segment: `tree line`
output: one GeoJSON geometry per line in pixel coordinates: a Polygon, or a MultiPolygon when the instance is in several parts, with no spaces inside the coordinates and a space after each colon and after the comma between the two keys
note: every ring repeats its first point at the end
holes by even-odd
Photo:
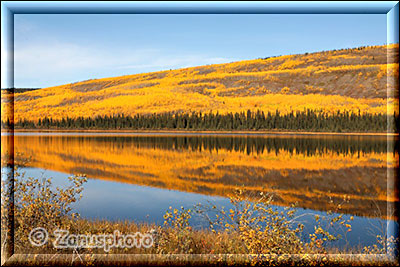
{"type": "Polygon", "coordinates": [[[269,153],[273,152],[277,155],[283,151],[291,155],[297,155],[302,154],[308,156],[321,155],[332,152],[344,155],[349,155],[369,153],[373,152],[378,153],[384,153],[396,150],[397,152],[397,147],[388,146],[386,137],[378,138],[367,136],[349,136],[345,138],[332,138],[321,136],[313,138],[303,138],[283,137],[277,138],[273,136],[269,137],[259,135],[256,133],[248,135],[176,135],[171,136],[159,135],[130,135],[124,136],[106,135],[92,136],[89,138],[86,136],[65,136],[62,138],[68,142],[93,142],[93,146],[109,143],[113,143],[113,147],[123,150],[127,148],[134,148],[138,149],[147,148],[155,148],[165,150],[174,150],[207,151],[211,152],[221,150],[240,152],[250,154],[254,153],[261,154],[266,151],[269,153]]]}
{"type": "Polygon", "coordinates": [[[222,114],[210,112],[204,114],[200,112],[184,113],[142,114],[137,114],[133,116],[120,114],[91,117],[83,117],[55,119],[46,117],[35,120],[30,120],[24,119],[19,121],[14,125],[8,120],[2,123],[2,128],[51,129],[126,129],[139,130],[143,129],[150,130],[164,129],[181,130],[274,130],[307,131],[348,132],[386,132],[389,124],[396,133],[399,127],[399,118],[398,113],[388,117],[386,114],[373,114],[351,113],[347,111],[330,114],[325,112],[312,110],[308,109],[301,112],[291,112],[284,115],[278,111],[274,112],[252,111],[222,114]]]}
{"type": "Polygon", "coordinates": [[[37,90],[41,88],[3,88],[0,90],[3,90],[7,92],[8,93],[23,93],[29,91],[37,90]]]}

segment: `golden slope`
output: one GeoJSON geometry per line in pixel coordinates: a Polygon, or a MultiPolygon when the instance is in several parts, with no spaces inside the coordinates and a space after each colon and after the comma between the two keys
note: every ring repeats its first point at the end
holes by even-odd
{"type": "MultiPolygon", "coordinates": [[[[205,112],[212,111],[221,113],[260,109],[267,112],[279,109],[282,113],[307,109],[322,109],[331,113],[340,110],[359,111],[373,113],[392,113],[394,107],[398,107],[398,101],[391,97],[387,98],[387,91],[393,93],[398,79],[398,44],[394,45],[368,47],[357,49],[348,49],[298,55],[292,55],[181,69],[91,80],[15,94],[15,119],[36,119],[46,116],[55,118],[85,116],[91,116],[122,113],[126,114],[200,111],[205,112]]],[[[2,100],[2,110],[10,101],[2,100]]],[[[2,119],[6,119],[3,112],[2,119]]]]}

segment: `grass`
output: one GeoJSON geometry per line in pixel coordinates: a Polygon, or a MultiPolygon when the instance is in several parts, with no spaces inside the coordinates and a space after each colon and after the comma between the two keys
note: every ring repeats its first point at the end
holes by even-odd
{"type": "Polygon", "coordinates": [[[324,217],[316,216],[316,227],[307,239],[302,238],[304,233],[304,226],[296,221],[298,217],[294,208],[290,206],[279,212],[272,206],[273,197],[260,191],[257,198],[248,195],[245,190],[239,189],[230,198],[233,209],[227,210],[211,205],[197,205],[190,209],[170,207],[164,216],[164,225],[158,225],[125,221],[114,222],[103,220],[86,220],[73,213],[71,205],[80,199],[87,178],[83,175],[69,177],[70,184],[63,188],[54,188],[51,179],[42,179],[26,177],[16,169],[14,175],[15,180],[14,188],[2,180],[2,251],[7,249],[4,242],[7,237],[6,224],[10,190],[14,191],[14,211],[15,229],[14,250],[17,255],[6,264],[22,265],[26,263],[33,265],[47,265],[51,263],[62,263],[68,265],[92,265],[112,262],[116,265],[126,265],[130,262],[149,264],[193,264],[206,263],[216,265],[234,264],[257,265],[281,265],[285,264],[308,265],[324,265],[331,264],[344,265],[383,265],[397,265],[399,260],[395,256],[397,252],[393,246],[397,241],[378,236],[376,245],[358,250],[351,248],[340,250],[329,245],[342,237],[333,233],[334,227],[343,227],[351,232],[351,219],[345,221],[341,215],[324,217]],[[77,247],[66,249],[55,248],[52,243],[57,238],[49,234],[49,240],[44,246],[34,247],[29,241],[29,232],[36,227],[43,227],[50,233],[57,229],[65,229],[72,233],[92,235],[110,234],[117,230],[122,234],[138,232],[151,235],[154,242],[150,248],[111,248],[106,254],[103,248],[93,248],[77,247]],[[195,229],[189,224],[194,214],[208,220],[209,228],[195,229]],[[323,220],[328,222],[329,227],[324,227],[323,220]]]}

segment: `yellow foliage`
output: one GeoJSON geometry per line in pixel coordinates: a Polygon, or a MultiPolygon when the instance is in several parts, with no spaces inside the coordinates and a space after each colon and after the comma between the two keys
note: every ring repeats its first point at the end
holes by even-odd
{"type": "Polygon", "coordinates": [[[286,87],[282,88],[281,92],[282,94],[286,94],[290,92],[290,88],[286,87]]]}
{"type": "Polygon", "coordinates": [[[278,69],[280,70],[287,69],[291,69],[300,65],[304,63],[306,61],[300,60],[288,60],[286,61],[282,64],[280,65],[278,69]]]}

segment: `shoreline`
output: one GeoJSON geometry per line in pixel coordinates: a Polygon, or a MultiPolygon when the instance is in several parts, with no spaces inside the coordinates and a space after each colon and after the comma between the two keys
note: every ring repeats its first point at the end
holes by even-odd
{"type": "Polygon", "coordinates": [[[192,135],[195,134],[220,135],[299,135],[308,136],[306,135],[316,136],[320,135],[325,136],[376,136],[399,136],[399,133],[373,132],[315,132],[293,131],[274,131],[252,130],[235,130],[231,131],[221,130],[222,131],[216,130],[132,130],[124,129],[120,130],[112,129],[46,129],[22,129],[6,130],[2,129],[0,133],[71,133],[103,133],[120,134],[124,133],[129,134],[173,134],[171,135],[177,134],[181,135],[188,134],[192,135]]]}

